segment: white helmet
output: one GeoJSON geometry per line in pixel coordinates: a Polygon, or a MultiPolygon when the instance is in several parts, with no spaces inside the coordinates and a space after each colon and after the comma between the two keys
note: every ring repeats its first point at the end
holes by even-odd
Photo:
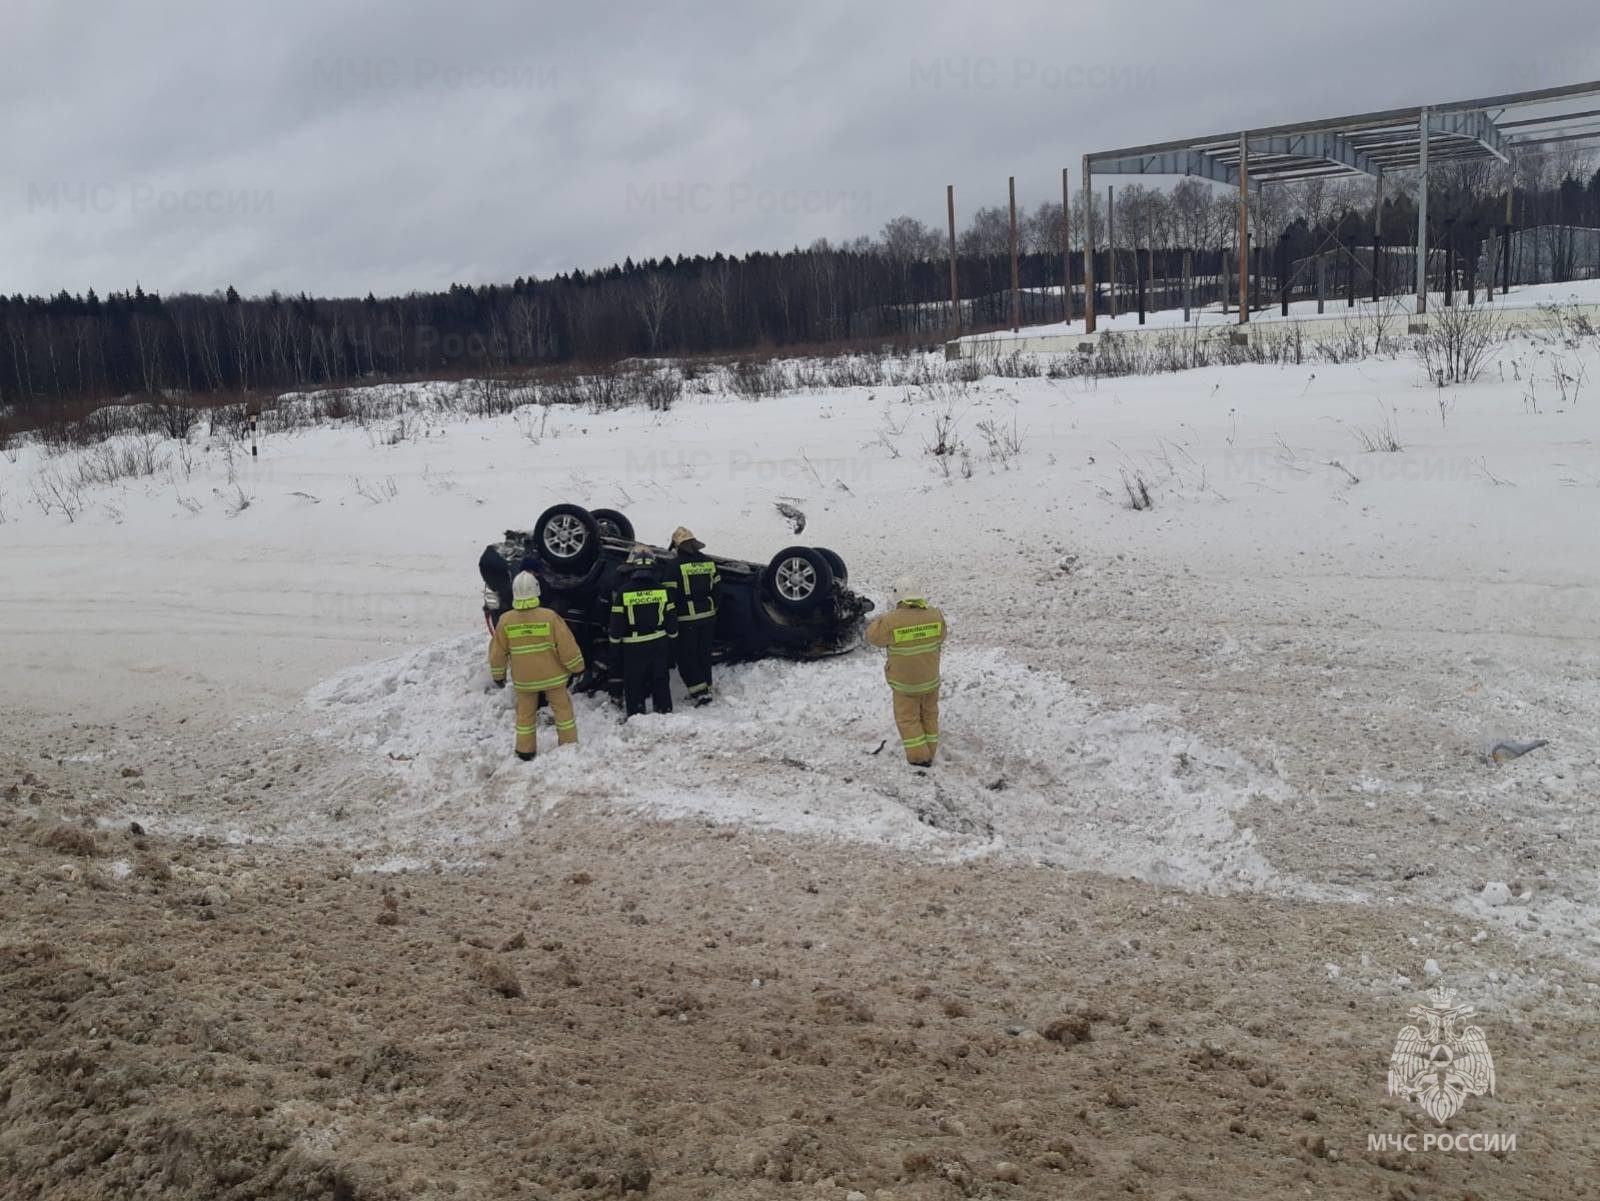
{"type": "Polygon", "coordinates": [[[891,602],[897,606],[908,601],[925,601],[924,591],[920,582],[914,577],[908,575],[900,577],[894,581],[891,590],[891,602]]]}
{"type": "Polygon", "coordinates": [[[541,593],[540,582],[537,576],[532,572],[524,571],[517,574],[513,581],[513,599],[519,601],[530,601],[537,602],[540,598],[541,593]]]}

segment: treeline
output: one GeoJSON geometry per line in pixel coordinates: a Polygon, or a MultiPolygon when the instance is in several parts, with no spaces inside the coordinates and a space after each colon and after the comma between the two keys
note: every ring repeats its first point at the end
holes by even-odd
{"type": "MultiPolygon", "coordinates": [[[[389,298],[242,297],[236,291],[164,297],[143,291],[0,297],[0,415],[45,417],[65,405],[133,396],[177,396],[310,388],[380,378],[516,370],[551,364],[607,362],[636,355],[744,353],[903,336],[930,339],[943,331],[949,293],[946,234],[909,216],[890,221],[877,237],[775,253],[629,261],[601,270],[389,298]]],[[[1187,178],[1171,189],[1118,185],[1110,221],[1102,188],[1090,209],[1073,208],[1071,243],[1081,247],[1086,224],[1103,254],[1096,278],[1106,280],[1105,248],[1112,229],[1117,250],[1189,248],[1197,251],[1196,272],[1215,271],[1234,236],[1234,199],[1230,192],[1187,178]]],[[[1339,245],[1372,243],[1371,181],[1311,182],[1263,189],[1251,219],[1271,249],[1296,259],[1339,245]]],[[[1513,225],[1570,224],[1600,227],[1600,173],[1571,159],[1520,164],[1513,185],[1513,225]]],[[[1010,218],[1002,207],[975,210],[958,238],[959,276],[970,322],[1003,322],[1010,283],[1010,218]]],[[[1430,193],[1432,240],[1450,230],[1464,256],[1504,222],[1506,181],[1471,163],[1434,172],[1430,193]]],[[[1037,290],[1028,317],[1056,320],[1059,303],[1042,290],[1061,286],[1061,205],[1046,203],[1018,215],[1022,286],[1037,290]]],[[[1415,236],[1415,202],[1402,179],[1390,180],[1382,220],[1385,240],[1397,244],[1415,236]]],[[[1072,269],[1074,283],[1082,279],[1081,254],[1072,269]]]]}

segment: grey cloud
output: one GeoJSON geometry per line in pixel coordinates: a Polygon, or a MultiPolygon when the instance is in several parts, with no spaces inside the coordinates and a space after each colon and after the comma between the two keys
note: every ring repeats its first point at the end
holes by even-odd
{"type": "Polygon", "coordinates": [[[186,0],[147,6],[14,1],[0,61],[0,116],[8,141],[6,181],[0,185],[0,291],[130,287],[358,294],[501,280],[660,254],[773,249],[873,233],[899,212],[941,222],[944,184],[955,183],[961,212],[1003,201],[1009,173],[1027,205],[1059,194],[1059,170],[1092,149],[1306,117],[1565,82],[1594,75],[1600,35],[1587,5],[1537,0],[1507,14],[1481,0],[1403,5],[1362,0],[1340,6],[1239,2],[1072,5],[1034,0],[983,6],[957,3],[657,4],[402,3],[227,5],[186,0]]]}

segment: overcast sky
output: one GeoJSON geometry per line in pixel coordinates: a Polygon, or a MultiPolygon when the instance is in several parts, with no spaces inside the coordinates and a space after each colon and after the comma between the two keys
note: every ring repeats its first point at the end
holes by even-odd
{"type": "Polygon", "coordinates": [[[1004,203],[1007,174],[1017,174],[1020,203],[1059,197],[1059,172],[1088,150],[1344,113],[1600,78],[1600,25],[1591,0],[1368,2],[1316,5],[1278,0],[1071,2],[821,0],[550,4],[527,0],[271,0],[151,0],[143,4],[0,0],[0,292],[144,288],[360,295],[486,282],[666,254],[772,249],[875,232],[901,212],[942,224],[945,183],[956,184],[959,220],[980,204],[1004,203]]]}

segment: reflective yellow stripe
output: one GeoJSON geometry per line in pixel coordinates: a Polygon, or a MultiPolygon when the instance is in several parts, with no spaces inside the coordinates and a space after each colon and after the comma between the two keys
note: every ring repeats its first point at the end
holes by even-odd
{"type": "Polygon", "coordinates": [[[666,630],[658,630],[651,633],[626,636],[619,640],[624,643],[639,643],[653,641],[667,636],[666,630]]]}
{"type": "Polygon", "coordinates": [[[532,734],[536,732],[536,727],[532,725],[527,726],[517,725],[514,731],[519,734],[532,734]]]}
{"type": "Polygon", "coordinates": [[[678,619],[680,623],[700,620],[716,616],[716,610],[714,606],[708,610],[699,612],[694,611],[692,607],[686,612],[679,615],[678,619]]]}
{"type": "Polygon", "coordinates": [[[509,654],[516,655],[546,652],[554,649],[554,643],[539,643],[512,647],[509,654]]]}
{"type": "Polygon", "coordinates": [[[576,672],[582,670],[584,666],[584,662],[581,655],[565,662],[564,665],[569,671],[576,672]]]}
{"type": "Polygon", "coordinates": [[[505,629],[505,633],[508,638],[543,637],[548,638],[551,634],[551,622],[519,622],[508,624],[505,629]]]}
{"type": "Polygon", "coordinates": [[[924,639],[939,638],[942,634],[942,622],[934,621],[911,626],[906,626],[898,628],[893,631],[893,642],[897,644],[924,639]]]}
{"type": "Polygon", "coordinates": [[[904,748],[911,749],[925,745],[929,741],[925,735],[914,739],[903,739],[902,741],[904,748]]]}
{"type": "Polygon", "coordinates": [[[937,678],[930,682],[918,684],[905,684],[894,681],[889,681],[890,687],[895,691],[910,695],[918,695],[937,690],[941,683],[937,678]]]}
{"type": "Polygon", "coordinates": [[[568,678],[566,674],[561,675],[538,681],[514,681],[515,688],[526,691],[543,690],[566,685],[568,678]]]}
{"type": "Polygon", "coordinates": [[[540,604],[540,597],[516,599],[513,602],[513,608],[517,610],[525,610],[538,608],[540,604]]]}
{"type": "Polygon", "coordinates": [[[888,647],[888,653],[892,656],[913,656],[936,652],[940,649],[940,643],[931,643],[927,645],[915,647],[888,647]]]}
{"type": "Polygon", "coordinates": [[[575,729],[576,725],[576,719],[564,722],[558,721],[554,724],[557,730],[564,730],[575,729]]]}

